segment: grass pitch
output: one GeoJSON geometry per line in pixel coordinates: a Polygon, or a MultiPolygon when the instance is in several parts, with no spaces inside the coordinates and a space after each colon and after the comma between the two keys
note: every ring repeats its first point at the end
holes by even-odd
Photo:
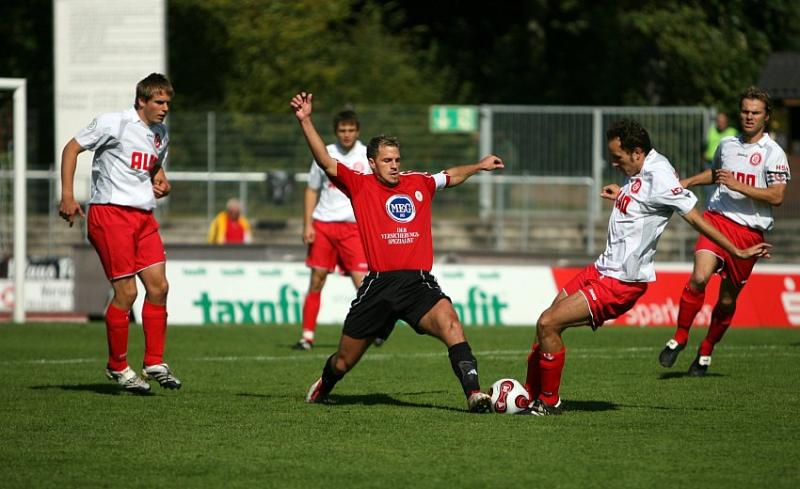
{"type": "MultiPolygon", "coordinates": [[[[705,330],[694,330],[689,347],[670,371],[658,366],[657,355],[671,331],[664,329],[608,328],[594,333],[582,327],[565,333],[568,354],[561,394],[568,410],[563,416],[546,418],[468,414],[444,347],[432,338],[416,336],[408,327],[399,327],[383,348],[373,348],[334,391],[335,406],[307,405],[303,399],[307,386],[319,376],[324,359],[334,350],[340,329],[321,326],[316,349],[310,352],[291,351],[299,327],[171,327],[166,358],[185,386],[178,392],[162,390],[153,382],[154,395],[138,396],[122,392],[104,376],[105,336],[102,324],[0,326],[0,477],[2,487],[492,487],[525,485],[529,487],[797,487],[800,482],[800,330],[731,330],[718,347],[707,378],[689,378],[684,375],[705,330]]],[[[524,380],[526,358],[534,328],[470,328],[466,331],[478,360],[484,389],[501,376],[524,380]]],[[[129,361],[137,367],[143,351],[140,327],[131,327],[129,361]]]]}

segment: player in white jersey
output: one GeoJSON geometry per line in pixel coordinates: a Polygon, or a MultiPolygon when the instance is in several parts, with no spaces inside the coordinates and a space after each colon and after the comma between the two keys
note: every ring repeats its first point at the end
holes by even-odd
{"type": "MultiPolygon", "coordinates": [[[[367,271],[366,258],[355,221],[355,216],[349,198],[331,183],[327,176],[316,163],[312,161],[304,201],[303,241],[308,247],[306,262],[311,271],[309,287],[303,306],[302,337],[293,347],[298,350],[309,350],[313,347],[318,316],[321,305],[321,294],[328,275],[338,267],[342,273],[349,274],[357,290],[360,286],[367,271]]],[[[371,173],[366,154],[366,147],[358,139],[360,126],[357,114],[350,109],[337,113],[333,120],[333,127],[338,142],[325,147],[332,157],[352,169],[364,173],[371,173]]],[[[383,341],[377,340],[376,345],[383,341]]]]}
{"type": "Polygon", "coordinates": [[[60,216],[72,226],[76,215],[86,216],[74,197],[73,184],[78,154],[86,150],[93,151],[91,190],[87,221],[88,237],[97,252],[114,294],[105,314],[109,355],[106,370],[107,376],[131,392],[146,393],[151,389],[145,378],[155,380],[164,388],[177,389],[182,386],[163,359],[167,318],[166,305],[168,286],[165,270],[165,252],[152,211],[157,199],[169,195],[171,188],[164,171],[169,141],[164,120],[169,110],[174,91],[168,79],[161,74],[153,73],[137,83],[134,107],[122,112],[101,114],[67,143],[62,153],[60,216]],[[137,296],[135,276],[140,278],[147,292],[141,314],[145,340],[142,379],[127,363],[129,312],[137,296]]]}
{"type": "MultiPolygon", "coordinates": [[[[741,136],[725,138],[718,147],[713,160],[713,168],[683,180],[685,186],[716,183],[717,187],[712,195],[704,217],[739,247],[747,247],[764,241],[764,234],[773,227],[772,207],[782,205],[790,174],[789,167],[785,153],[765,132],[771,114],[772,103],[768,93],[756,87],[749,87],[740,97],[741,136]]],[[[690,376],[703,376],[707,373],[715,343],[719,342],[732,321],[738,296],[750,275],[757,258],[743,259],[732,256],[701,236],[696,245],[693,272],[681,295],[676,332],[659,355],[660,365],[671,368],[688,341],[690,328],[705,299],[705,288],[714,273],[719,273],[722,278],[718,298],[712,313],[709,329],[689,370],[690,376]]]]}
{"type": "Polygon", "coordinates": [[[584,269],[568,283],[537,321],[537,339],[528,358],[526,385],[533,402],[525,414],[540,415],[560,414],[561,410],[559,391],[566,352],[562,338],[563,331],[569,327],[588,326],[596,329],[609,319],[615,318],[627,312],[646,291],[648,282],[656,280],[653,261],[657,243],[673,212],[677,211],[693,227],[736,256],[747,257],[766,253],[770,246],[762,243],[743,251],[735,247],[728,239],[706,222],[695,208],[697,197],[680,185],[675,171],[667,159],[653,149],[647,131],[635,121],[621,120],[612,125],[607,132],[608,148],[612,164],[626,176],[623,187],[614,184],[603,187],[602,197],[615,201],[609,223],[606,249],[595,262],[584,269]]]}

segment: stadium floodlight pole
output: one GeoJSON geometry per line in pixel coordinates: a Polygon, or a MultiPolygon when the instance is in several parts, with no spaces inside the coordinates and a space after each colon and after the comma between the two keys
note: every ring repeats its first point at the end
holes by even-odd
{"type": "Polygon", "coordinates": [[[26,254],[26,139],[26,79],[14,78],[0,78],[0,89],[8,89],[13,90],[14,131],[13,140],[14,162],[14,244],[13,248],[14,264],[14,302],[13,321],[22,324],[25,320],[25,294],[24,288],[27,259],[26,254]]]}

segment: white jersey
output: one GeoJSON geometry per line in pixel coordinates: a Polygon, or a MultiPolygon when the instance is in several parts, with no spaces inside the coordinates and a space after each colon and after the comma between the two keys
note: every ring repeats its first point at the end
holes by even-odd
{"type": "MultiPolygon", "coordinates": [[[[312,219],[327,222],[356,222],[350,199],[331,183],[327,175],[316,163],[316,161],[312,161],[309,173],[308,187],[320,192],[319,200],[312,214],[312,219]]],[[[371,173],[366,154],[366,146],[357,140],[348,153],[343,153],[338,144],[329,144],[326,148],[331,157],[337,160],[352,170],[363,173],[371,173]]]]}
{"type": "MultiPolygon", "coordinates": [[[[713,162],[713,169],[723,169],[731,171],[737,180],[756,188],[765,188],[774,184],[786,184],[790,179],[790,171],[786,156],[781,147],[765,133],[756,143],[744,143],[740,137],[730,137],[722,140],[716,151],[713,162]]],[[[752,199],[723,185],[719,184],[709,200],[708,209],[722,214],[735,222],[758,230],[767,231],[773,227],[772,206],[768,203],[752,199]]]]}
{"type": "Polygon", "coordinates": [[[157,207],[151,181],[151,172],[155,167],[164,166],[168,153],[168,138],[166,125],[160,123],[149,126],[141,120],[136,110],[132,108],[125,111],[102,114],[75,135],[75,139],[82,148],[94,151],[92,172],[90,204],[113,204],[149,210],[157,207]]]}
{"type": "Polygon", "coordinates": [[[651,282],[655,280],[654,257],[658,241],[674,210],[684,215],[692,210],[698,200],[691,192],[681,187],[676,172],[667,159],[652,149],[645,158],[641,172],[631,177],[627,177],[615,202],[609,223],[606,249],[595,262],[596,269],[603,275],[627,282],[651,282]]]}

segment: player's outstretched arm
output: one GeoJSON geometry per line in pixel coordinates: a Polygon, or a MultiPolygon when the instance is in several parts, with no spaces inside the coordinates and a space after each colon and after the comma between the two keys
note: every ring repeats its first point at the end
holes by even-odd
{"type": "Polygon", "coordinates": [[[752,199],[767,203],[773,206],[780,206],[783,202],[787,185],[786,183],[769,185],[767,188],[758,188],[737,180],[732,171],[720,169],[717,173],[717,182],[752,199]]]}
{"type": "Polygon", "coordinates": [[[303,131],[304,136],[316,162],[326,173],[327,175],[335,177],[337,174],[337,162],[328,153],[324,142],[315,127],[311,119],[313,98],[313,94],[302,92],[295,95],[289,103],[293,109],[303,131]]]}
{"type": "Polygon", "coordinates": [[[738,258],[743,259],[754,257],[770,258],[770,252],[773,245],[766,243],[761,243],[743,250],[736,247],[718,230],[702,217],[699,211],[695,208],[686,214],[682,216],[689,224],[699,232],[721,246],[727,251],[738,258]]]}
{"type": "Polygon", "coordinates": [[[498,157],[494,155],[490,155],[485,157],[478,162],[473,164],[459,166],[444,170],[450,177],[448,187],[453,187],[459,185],[480,171],[492,171],[504,168],[503,161],[498,157]]]}
{"type": "Polygon", "coordinates": [[[74,177],[77,165],[77,160],[78,154],[84,151],[84,149],[73,137],[65,146],[62,152],[61,169],[61,199],[59,205],[59,215],[68,222],[71,228],[76,214],[85,218],[84,212],[74,197],[74,177]]]}
{"type": "Polygon", "coordinates": [[[680,179],[680,183],[683,188],[687,188],[698,185],[709,185],[716,182],[714,181],[712,169],[709,168],[699,173],[683,179],[680,179]]]}

